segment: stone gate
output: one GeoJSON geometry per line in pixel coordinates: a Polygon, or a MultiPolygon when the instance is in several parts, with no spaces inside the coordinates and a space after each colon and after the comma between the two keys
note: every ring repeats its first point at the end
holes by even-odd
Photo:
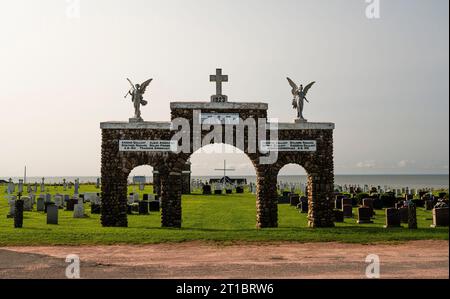
{"type": "Polygon", "coordinates": [[[228,77],[221,74],[218,69],[217,75],[211,77],[211,81],[217,81],[217,94],[211,97],[211,102],[171,102],[171,122],[150,122],[138,121],[101,123],[102,137],[101,167],[102,187],[102,225],[108,227],[127,227],[127,180],[130,173],[136,166],[149,165],[154,168],[154,190],[160,194],[162,227],[182,227],[182,194],[185,168],[192,154],[203,146],[213,143],[225,143],[241,149],[251,160],[256,172],[257,182],[256,205],[257,209],[256,224],[258,228],[278,227],[277,179],[278,173],[283,166],[294,163],[303,167],[308,175],[308,198],[309,204],[308,221],[310,227],[334,227],[334,216],[331,202],[333,195],[334,180],[333,139],[334,123],[312,123],[304,121],[298,121],[294,123],[275,123],[267,120],[268,104],[261,103],[228,102],[227,97],[221,94],[221,83],[228,81],[228,77]]]}

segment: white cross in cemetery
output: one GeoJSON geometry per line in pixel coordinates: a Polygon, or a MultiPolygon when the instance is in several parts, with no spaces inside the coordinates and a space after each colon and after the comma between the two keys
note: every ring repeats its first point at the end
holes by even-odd
{"type": "Polygon", "coordinates": [[[217,171],[223,171],[223,180],[222,185],[224,189],[225,187],[226,170],[227,171],[235,171],[235,169],[229,168],[231,169],[227,169],[226,164],[226,160],[224,160],[224,165],[223,169],[214,169],[217,171]]]}
{"type": "Polygon", "coordinates": [[[212,95],[211,98],[211,102],[227,102],[228,99],[227,96],[222,94],[222,83],[224,82],[228,82],[228,75],[222,75],[222,69],[216,69],[216,74],[214,75],[210,75],[210,82],[215,82],[216,84],[216,95],[212,95]]]}

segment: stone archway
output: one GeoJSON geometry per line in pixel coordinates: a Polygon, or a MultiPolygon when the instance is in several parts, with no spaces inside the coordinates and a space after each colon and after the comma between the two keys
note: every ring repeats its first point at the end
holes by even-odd
{"type": "Polygon", "coordinates": [[[243,145],[244,151],[255,167],[257,178],[257,228],[278,227],[277,184],[277,176],[280,169],[286,164],[295,163],[301,165],[308,173],[309,204],[310,210],[308,217],[310,227],[329,227],[334,225],[331,203],[334,181],[333,148],[333,136],[334,124],[326,123],[285,123],[277,124],[277,132],[280,143],[289,141],[291,148],[280,148],[279,143],[273,151],[277,152],[277,160],[269,164],[261,162],[261,157],[266,156],[260,151],[251,151],[249,145],[252,138],[271,135],[273,130],[267,120],[267,103],[249,103],[180,102],[171,104],[171,122],[107,122],[101,124],[102,134],[102,226],[127,226],[126,180],[130,171],[135,167],[141,165],[150,165],[156,169],[160,188],[162,213],[161,222],[163,227],[181,227],[182,213],[181,209],[182,181],[183,170],[190,156],[196,149],[195,145],[210,133],[201,129],[196,131],[197,112],[207,115],[231,117],[242,119],[263,120],[262,126],[258,125],[253,132],[248,128],[240,131],[244,140],[243,144],[237,144],[238,134],[236,127],[223,124],[217,126],[222,128],[220,135],[222,142],[237,147],[243,145]],[[187,132],[188,152],[175,153],[172,149],[171,139],[175,134],[172,124],[178,119],[184,119],[191,129],[187,132]],[[233,138],[227,141],[226,131],[231,128],[233,138]],[[313,144],[311,148],[302,147],[305,140],[313,144]],[[150,143],[158,144],[154,147],[150,143]]]}

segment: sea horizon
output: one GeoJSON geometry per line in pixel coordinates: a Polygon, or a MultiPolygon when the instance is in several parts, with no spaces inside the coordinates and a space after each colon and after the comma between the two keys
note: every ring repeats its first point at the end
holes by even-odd
{"type": "MultiPolygon", "coordinates": [[[[449,189],[449,174],[336,174],[335,177],[335,185],[384,186],[399,188],[406,187],[417,189],[422,188],[449,189]]],[[[62,183],[64,178],[68,182],[74,182],[76,178],[82,183],[95,183],[100,176],[47,176],[44,183],[51,184],[57,184],[62,183]]],[[[289,183],[306,183],[307,179],[307,175],[278,175],[278,182],[289,183]]],[[[219,175],[192,175],[191,179],[196,180],[205,181],[210,179],[223,177],[219,175]]],[[[252,182],[256,182],[256,175],[230,175],[229,178],[246,178],[248,183],[252,182]]],[[[26,178],[26,184],[40,183],[42,178],[41,176],[31,176],[26,178]]],[[[10,178],[16,183],[24,177],[0,177],[0,180],[8,181],[10,178]]],[[[146,176],[147,182],[152,183],[153,181],[152,176],[146,176]]]]}

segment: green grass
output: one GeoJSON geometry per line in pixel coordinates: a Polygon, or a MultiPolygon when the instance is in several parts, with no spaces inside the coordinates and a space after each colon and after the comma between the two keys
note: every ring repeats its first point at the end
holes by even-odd
{"type": "MultiPolygon", "coordinates": [[[[218,196],[205,196],[198,194],[183,196],[183,229],[164,229],[160,227],[160,213],[152,213],[148,216],[129,215],[129,228],[103,228],[100,224],[100,215],[91,215],[84,219],[72,219],[72,213],[60,210],[58,226],[46,225],[46,214],[36,212],[24,212],[24,228],[20,229],[13,228],[13,219],[7,219],[8,206],[5,198],[4,187],[0,187],[0,246],[14,245],[76,245],[99,244],[139,244],[192,241],[196,240],[218,242],[222,244],[237,242],[276,242],[280,241],[303,242],[327,242],[331,241],[357,243],[373,243],[428,239],[448,240],[449,228],[430,228],[431,220],[431,212],[418,208],[418,221],[419,229],[410,231],[406,228],[392,229],[384,229],[384,211],[376,211],[375,224],[356,225],[356,219],[346,219],[344,223],[338,223],[335,228],[319,229],[313,229],[307,228],[306,214],[301,214],[294,208],[287,205],[279,205],[279,228],[273,229],[255,229],[256,215],[255,196],[249,193],[218,196]]],[[[100,192],[92,185],[82,185],[79,192],[100,192]]],[[[48,188],[50,193],[64,193],[61,186],[56,188],[52,186],[48,188]]],[[[146,192],[151,192],[151,187],[146,187],[146,192]]],[[[90,209],[87,205],[86,210],[89,215],[90,209]]]]}

